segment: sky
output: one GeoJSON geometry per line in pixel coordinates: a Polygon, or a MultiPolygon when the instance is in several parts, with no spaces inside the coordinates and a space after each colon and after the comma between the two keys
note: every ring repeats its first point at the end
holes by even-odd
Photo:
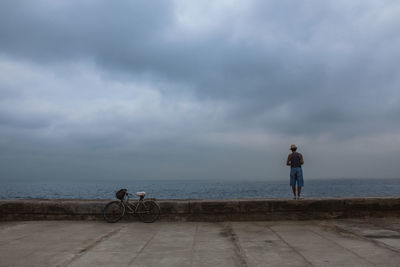
{"type": "Polygon", "coordinates": [[[351,0],[302,1],[284,0],[213,1],[161,0],[110,1],[104,0],[32,1],[0,0],[0,180],[38,180],[155,179],[202,179],[267,180],[288,179],[289,170],[285,163],[291,144],[296,144],[305,161],[303,168],[305,179],[354,178],[400,178],[397,166],[400,153],[400,6],[399,1],[351,0]]]}

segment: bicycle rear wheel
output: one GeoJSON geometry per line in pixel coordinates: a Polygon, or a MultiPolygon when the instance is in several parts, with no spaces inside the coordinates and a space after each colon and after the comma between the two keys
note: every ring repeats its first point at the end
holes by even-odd
{"type": "Polygon", "coordinates": [[[123,216],[125,212],[125,207],[121,201],[112,201],[105,206],[103,210],[103,216],[106,221],[110,223],[114,223],[120,220],[123,216]]]}
{"type": "Polygon", "coordinates": [[[160,215],[160,208],[156,202],[152,200],[146,200],[141,203],[137,204],[139,205],[138,210],[137,212],[141,221],[147,223],[151,223],[158,219],[160,215]]]}

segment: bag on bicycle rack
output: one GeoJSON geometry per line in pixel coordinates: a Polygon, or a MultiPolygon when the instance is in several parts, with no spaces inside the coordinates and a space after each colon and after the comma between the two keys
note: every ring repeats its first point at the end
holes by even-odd
{"type": "Polygon", "coordinates": [[[117,191],[116,194],[116,198],[122,200],[125,196],[127,192],[127,189],[121,189],[117,191]]]}

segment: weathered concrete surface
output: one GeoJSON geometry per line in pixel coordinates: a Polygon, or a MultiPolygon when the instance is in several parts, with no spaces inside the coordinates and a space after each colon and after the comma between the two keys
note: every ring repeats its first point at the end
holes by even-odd
{"type": "Polygon", "coordinates": [[[21,266],[61,266],[65,267],[94,266],[161,266],[165,267],[194,266],[369,266],[400,266],[400,219],[396,218],[351,219],[316,221],[224,222],[158,222],[151,224],[136,222],[126,222],[111,224],[99,221],[46,221],[0,222],[0,266],[16,267],[21,266]]]}
{"type": "MultiPolygon", "coordinates": [[[[338,198],[336,199],[316,199],[296,200],[274,199],[244,199],[222,200],[157,200],[161,208],[161,220],[168,221],[243,221],[266,220],[300,220],[346,218],[354,218],[400,216],[400,198],[338,198]]],[[[80,200],[44,199],[42,200],[0,200],[0,220],[37,220],[44,219],[48,220],[55,219],[61,220],[78,219],[102,219],[102,209],[110,200],[80,200]]],[[[133,216],[126,219],[136,219],[133,216]]]]}

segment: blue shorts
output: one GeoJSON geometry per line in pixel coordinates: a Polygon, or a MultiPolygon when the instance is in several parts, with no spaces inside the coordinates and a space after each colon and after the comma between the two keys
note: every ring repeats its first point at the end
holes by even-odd
{"type": "Polygon", "coordinates": [[[296,182],[297,184],[297,186],[303,187],[304,185],[302,169],[301,167],[294,167],[296,168],[291,168],[290,175],[290,186],[296,186],[296,182]]]}

